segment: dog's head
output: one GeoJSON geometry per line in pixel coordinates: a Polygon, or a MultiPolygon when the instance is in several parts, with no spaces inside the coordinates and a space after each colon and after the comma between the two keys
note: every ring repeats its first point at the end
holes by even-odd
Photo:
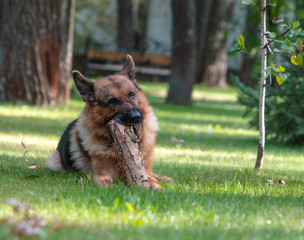
{"type": "Polygon", "coordinates": [[[136,84],[134,77],[135,77],[135,66],[131,56],[127,55],[126,61],[120,73],[116,75],[111,75],[99,80],[94,83],[86,78],[79,72],[75,70],[72,73],[75,84],[82,98],[87,104],[87,108],[89,108],[96,118],[102,118],[103,122],[113,119],[122,124],[127,125],[137,125],[143,122],[143,115],[138,106],[137,93],[140,91],[136,84]]]}

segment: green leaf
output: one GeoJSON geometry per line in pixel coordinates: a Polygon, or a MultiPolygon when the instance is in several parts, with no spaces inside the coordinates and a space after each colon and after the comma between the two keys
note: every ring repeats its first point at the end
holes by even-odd
{"type": "MultiPolygon", "coordinates": [[[[269,67],[268,69],[264,69],[266,70],[266,74],[265,75],[262,79],[261,81],[263,81],[268,78],[271,74],[271,71],[269,67]]],[[[262,72],[263,72],[263,71],[262,70],[262,72]]]]}
{"type": "MultiPolygon", "coordinates": [[[[272,75],[273,74],[277,72],[276,65],[274,64],[270,67],[270,71],[272,75]]],[[[271,75],[270,74],[270,76],[271,76],[271,75]]]]}
{"type": "Polygon", "coordinates": [[[283,71],[284,73],[286,69],[284,67],[280,66],[277,67],[277,72],[282,73],[283,71]]]}
{"type": "Polygon", "coordinates": [[[284,40],[287,46],[293,46],[291,41],[289,39],[285,38],[285,40],[284,40]]]}
{"type": "Polygon", "coordinates": [[[273,52],[277,53],[281,53],[282,50],[278,49],[279,48],[274,48],[273,52]]]}
{"type": "Polygon", "coordinates": [[[271,1],[267,4],[271,6],[276,6],[277,5],[277,1],[275,0],[269,0],[271,1]]]}
{"type": "Polygon", "coordinates": [[[245,47],[244,43],[244,39],[242,35],[241,34],[238,38],[238,42],[241,48],[244,48],[245,47]]]}
{"type": "Polygon", "coordinates": [[[298,50],[302,51],[303,49],[303,41],[299,38],[298,37],[295,43],[296,46],[298,50]]]}
{"type": "Polygon", "coordinates": [[[235,53],[241,51],[242,49],[238,43],[234,43],[232,47],[229,49],[228,53],[235,53]]]}
{"type": "Polygon", "coordinates": [[[132,213],[134,212],[134,209],[130,203],[126,202],[125,204],[129,211],[132,213]]]}
{"type": "Polygon", "coordinates": [[[296,37],[297,36],[300,35],[300,34],[302,30],[302,28],[297,28],[294,33],[296,37]]]}
{"type": "Polygon", "coordinates": [[[276,80],[280,86],[281,85],[282,85],[287,78],[288,77],[284,74],[278,74],[280,75],[276,75],[276,80]]]}
{"type": "Polygon", "coordinates": [[[245,5],[254,5],[255,4],[255,0],[242,0],[242,4],[245,5]]]}
{"type": "Polygon", "coordinates": [[[289,46],[291,47],[287,47],[287,49],[289,52],[294,54],[296,50],[293,46],[289,46]]]}
{"type": "Polygon", "coordinates": [[[275,39],[277,35],[275,32],[270,32],[270,38],[275,39]]]}
{"type": "Polygon", "coordinates": [[[303,64],[303,58],[300,54],[296,55],[298,56],[292,55],[290,61],[291,59],[291,63],[295,64],[293,65],[302,66],[303,64]]]}
{"type": "Polygon", "coordinates": [[[298,19],[297,21],[293,23],[293,28],[295,28],[295,29],[300,27],[300,23],[298,19]]]}
{"type": "MultiPolygon", "coordinates": [[[[266,67],[266,68],[261,71],[263,72],[268,72],[271,68],[273,66],[270,66],[266,67]]],[[[274,66],[275,66],[275,65],[274,64],[274,66]]]]}

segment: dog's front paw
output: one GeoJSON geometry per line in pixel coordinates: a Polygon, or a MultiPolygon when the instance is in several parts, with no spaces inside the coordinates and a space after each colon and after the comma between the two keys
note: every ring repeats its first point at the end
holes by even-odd
{"type": "Polygon", "coordinates": [[[152,173],[151,176],[156,179],[158,179],[164,181],[172,182],[175,181],[171,178],[167,176],[160,176],[154,173],[152,173]]]}
{"type": "Polygon", "coordinates": [[[103,187],[107,187],[110,186],[111,182],[112,184],[112,180],[109,176],[105,175],[94,175],[93,178],[93,182],[98,185],[103,187]]]}
{"type": "Polygon", "coordinates": [[[158,176],[158,179],[169,182],[173,182],[174,180],[171,178],[167,176],[158,176]]]}
{"type": "Polygon", "coordinates": [[[150,176],[148,176],[148,179],[150,184],[150,188],[158,190],[161,190],[162,188],[158,181],[154,178],[150,176]]]}

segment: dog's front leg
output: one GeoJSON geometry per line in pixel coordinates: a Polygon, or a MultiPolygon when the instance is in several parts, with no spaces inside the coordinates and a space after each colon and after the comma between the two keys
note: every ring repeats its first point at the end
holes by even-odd
{"type": "Polygon", "coordinates": [[[120,175],[120,171],[118,167],[117,168],[116,160],[110,157],[110,158],[106,156],[99,156],[98,158],[94,159],[92,159],[92,174],[93,182],[98,185],[103,186],[109,186],[111,185],[113,181],[118,179],[120,175]]]}

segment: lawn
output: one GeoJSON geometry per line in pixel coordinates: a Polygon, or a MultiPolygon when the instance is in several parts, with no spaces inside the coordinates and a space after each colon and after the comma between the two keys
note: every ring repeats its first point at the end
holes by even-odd
{"type": "MultiPolygon", "coordinates": [[[[244,108],[236,102],[236,90],[229,88],[221,90],[197,87],[194,92],[193,107],[166,105],[164,99],[167,87],[166,83],[140,83],[141,87],[145,90],[160,122],[160,126],[155,153],[154,172],[172,177],[174,182],[161,182],[164,191],[146,190],[127,187],[121,182],[110,188],[101,188],[92,184],[90,176],[77,174],[72,172],[52,172],[44,167],[47,156],[54,149],[66,125],[77,117],[84,105],[79,96],[73,95],[68,106],[61,106],[57,108],[41,108],[20,104],[13,105],[4,103],[0,103],[0,219],[12,216],[19,219],[6,199],[14,198],[21,202],[29,203],[32,207],[29,214],[45,218],[46,224],[40,234],[35,239],[199,239],[304,239],[304,148],[267,143],[262,173],[256,173],[253,169],[257,152],[258,132],[248,128],[247,119],[242,118],[244,108]],[[33,163],[40,168],[28,168],[33,163]],[[277,180],[283,180],[285,184],[277,184],[277,180]]],[[[12,239],[11,230],[13,223],[7,224],[0,223],[0,239],[12,239]]]]}

